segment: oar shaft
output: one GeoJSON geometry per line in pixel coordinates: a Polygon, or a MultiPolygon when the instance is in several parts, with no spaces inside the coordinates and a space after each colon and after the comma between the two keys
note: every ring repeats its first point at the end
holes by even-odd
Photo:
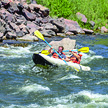
{"type": "MultiPolygon", "coordinates": [[[[62,58],[58,52],[54,49],[53,50],[54,52],[58,54],[58,55],[62,60],[62,58]]],[[[45,41],[49,46],[50,47],[52,46],[45,40],[45,41]]],[[[64,59],[63,61],[68,65],[66,61],[64,59]]]]}
{"type": "MultiPolygon", "coordinates": [[[[74,49],[72,50],[70,51],[75,51],[78,52],[78,49],[74,49]]],[[[63,50],[63,52],[68,52],[71,50],[63,50]]]]}

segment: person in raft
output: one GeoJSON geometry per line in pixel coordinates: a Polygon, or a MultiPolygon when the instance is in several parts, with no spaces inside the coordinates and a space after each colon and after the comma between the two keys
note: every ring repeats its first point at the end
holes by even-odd
{"type": "Polygon", "coordinates": [[[73,53],[72,54],[69,58],[68,56],[66,60],[67,61],[74,63],[80,64],[81,59],[82,55],[83,54],[77,54],[77,52],[74,52],[70,50],[69,52],[73,53]]]}
{"type": "Polygon", "coordinates": [[[49,51],[52,55],[53,58],[61,59],[59,56],[60,55],[62,57],[62,60],[66,59],[66,57],[65,53],[61,52],[65,49],[64,48],[63,46],[59,46],[58,49],[58,51],[56,51],[60,54],[58,55],[56,52],[52,51],[53,47],[50,48],[49,51]]]}

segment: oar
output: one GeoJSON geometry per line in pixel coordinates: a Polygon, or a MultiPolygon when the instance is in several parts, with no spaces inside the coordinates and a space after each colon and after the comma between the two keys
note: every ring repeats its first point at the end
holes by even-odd
{"type": "MultiPolygon", "coordinates": [[[[89,51],[89,47],[83,47],[79,49],[74,49],[70,51],[79,51],[84,53],[88,53],[89,51]]],[[[63,50],[63,52],[69,52],[69,50],[63,50]]]]}
{"type": "MultiPolygon", "coordinates": [[[[88,53],[89,51],[89,47],[83,47],[79,49],[74,49],[70,51],[74,51],[78,52],[79,51],[84,53],[88,53]]],[[[50,54],[48,50],[42,50],[41,53],[47,55],[49,55],[50,54]]],[[[69,50],[63,50],[63,52],[69,52],[69,50]]]]}
{"type": "MultiPolygon", "coordinates": [[[[50,46],[48,47],[52,47],[44,38],[44,37],[37,29],[34,33],[37,37],[45,42],[50,46]]],[[[58,52],[54,49],[53,50],[54,52],[58,54],[58,55],[62,60],[62,58],[58,52]]],[[[64,59],[63,61],[68,65],[66,61],[64,59]]]]}

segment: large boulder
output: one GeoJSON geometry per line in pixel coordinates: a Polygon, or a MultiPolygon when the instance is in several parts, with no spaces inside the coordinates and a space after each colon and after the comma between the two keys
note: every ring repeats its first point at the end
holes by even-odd
{"type": "MultiPolygon", "coordinates": [[[[64,48],[64,50],[71,50],[75,48],[76,44],[76,40],[73,40],[69,38],[64,38],[60,41],[51,41],[49,44],[57,51],[59,46],[63,46],[64,48]]],[[[45,48],[45,50],[49,50],[51,48],[47,45],[45,48]]]]}
{"type": "Polygon", "coordinates": [[[68,20],[69,19],[64,19],[65,25],[66,25],[65,32],[68,33],[66,32],[71,32],[75,34],[79,34],[77,33],[84,34],[85,33],[76,21],[68,20]]]}
{"type": "Polygon", "coordinates": [[[57,27],[59,31],[57,32],[63,33],[65,30],[65,23],[63,19],[52,19],[50,22],[57,27]]]}
{"type": "Polygon", "coordinates": [[[36,19],[36,15],[32,13],[25,9],[22,10],[23,14],[27,20],[34,21],[36,19]]]}

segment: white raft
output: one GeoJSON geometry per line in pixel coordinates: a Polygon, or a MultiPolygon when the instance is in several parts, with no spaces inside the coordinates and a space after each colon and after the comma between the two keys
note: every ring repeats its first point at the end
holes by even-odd
{"type": "Polygon", "coordinates": [[[65,63],[63,60],[57,59],[54,58],[40,53],[38,54],[33,54],[33,60],[35,64],[49,65],[53,65],[62,66],[60,65],[66,66],[66,65],[73,68],[74,69],[78,71],[81,70],[86,71],[90,71],[91,70],[90,67],[81,65],[76,63],[68,62],[65,63]]]}

